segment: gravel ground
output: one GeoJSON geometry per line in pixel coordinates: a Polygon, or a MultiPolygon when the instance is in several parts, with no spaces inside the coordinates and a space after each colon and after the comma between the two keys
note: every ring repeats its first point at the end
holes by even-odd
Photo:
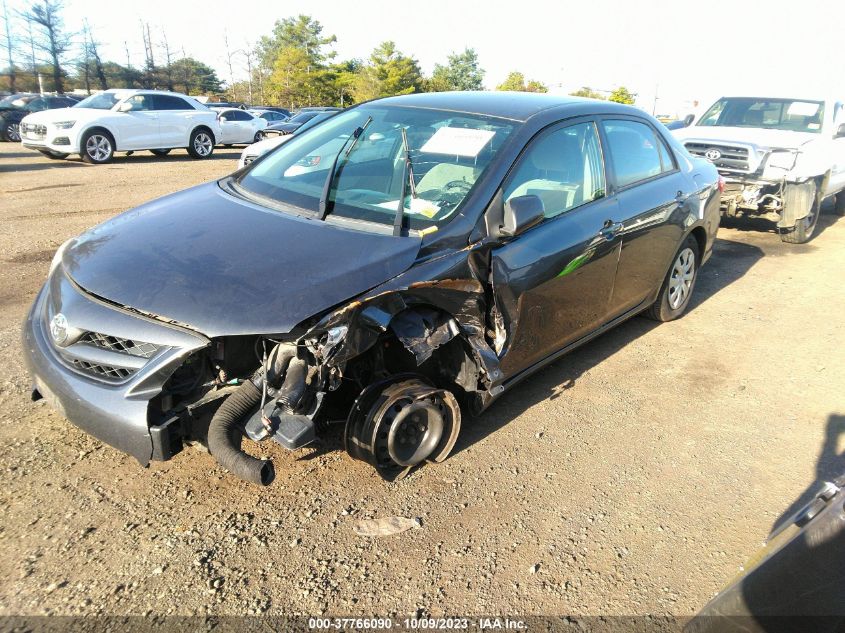
{"type": "Polygon", "coordinates": [[[134,460],[80,432],[41,402],[31,404],[19,347],[20,324],[43,279],[56,246],[83,229],[148,199],[229,173],[240,150],[218,150],[210,161],[193,161],[181,150],[164,159],[145,154],[121,157],[108,166],[86,166],[77,160],[53,161],[9,143],[0,145],[0,414],[0,615],[23,614],[416,614],[626,614],[691,615],[742,566],[787,509],[804,500],[822,478],[843,470],[845,446],[845,329],[835,325],[844,313],[845,219],[822,215],[819,235],[807,246],[784,245],[764,222],[722,227],[713,260],[701,273],[691,311],[680,321],[661,325],[637,317],[535,375],[466,426],[453,456],[442,465],[425,467],[398,484],[389,484],[343,453],[339,436],[293,454],[267,442],[259,449],[276,460],[277,481],[261,490],[224,473],[208,454],[186,449],[172,461],[141,469],[134,460]],[[356,517],[420,516],[422,527],[389,537],[365,538],[352,532],[356,517]]]}

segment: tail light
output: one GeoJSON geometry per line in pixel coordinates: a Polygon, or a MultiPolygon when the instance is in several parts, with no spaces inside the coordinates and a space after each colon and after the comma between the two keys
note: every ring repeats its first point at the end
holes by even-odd
{"type": "Polygon", "coordinates": [[[725,188],[725,180],[720,174],[717,182],[717,186],[720,193],[723,193],[725,188]]]}

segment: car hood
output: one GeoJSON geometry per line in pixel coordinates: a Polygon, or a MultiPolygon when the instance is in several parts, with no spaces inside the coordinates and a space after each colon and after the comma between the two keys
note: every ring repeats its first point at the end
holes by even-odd
{"type": "Polygon", "coordinates": [[[292,135],[282,135],[268,138],[248,146],[243,152],[245,155],[256,156],[260,156],[268,152],[278,146],[291,139],[292,135]]]}
{"type": "Polygon", "coordinates": [[[820,134],[798,132],[760,128],[705,126],[693,126],[673,131],[673,134],[681,141],[701,140],[705,141],[748,144],[761,148],[773,148],[796,149],[809,142],[821,138],[820,134]]]}
{"type": "Polygon", "coordinates": [[[303,123],[299,122],[295,122],[291,123],[287,122],[279,123],[270,126],[266,129],[273,131],[280,131],[288,133],[292,133],[293,132],[300,127],[303,123]]]}
{"type": "Polygon", "coordinates": [[[161,198],[118,216],[90,230],[67,247],[62,258],[63,270],[85,291],[119,305],[188,327],[210,337],[228,335],[286,333],[303,321],[392,278],[413,265],[419,250],[420,237],[402,237],[354,230],[326,222],[267,209],[235,197],[213,182],[161,198]]]}
{"type": "Polygon", "coordinates": [[[109,110],[97,109],[91,108],[65,107],[45,110],[32,113],[26,116],[26,123],[43,124],[49,124],[73,120],[76,121],[88,121],[101,118],[105,115],[113,113],[109,110]]]}

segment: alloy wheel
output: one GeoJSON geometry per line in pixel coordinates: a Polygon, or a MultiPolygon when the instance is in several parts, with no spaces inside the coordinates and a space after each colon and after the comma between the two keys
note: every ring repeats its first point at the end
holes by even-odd
{"type": "Polygon", "coordinates": [[[10,141],[15,142],[20,142],[20,128],[19,124],[15,123],[8,123],[6,130],[6,136],[10,141]]]}
{"type": "Polygon", "coordinates": [[[86,152],[90,158],[97,162],[101,162],[107,160],[111,153],[111,145],[110,141],[105,135],[95,134],[88,138],[86,145],[86,152]]]}
{"type": "Polygon", "coordinates": [[[194,139],[194,149],[199,156],[208,156],[211,152],[213,147],[213,143],[209,135],[203,132],[199,132],[194,139]]]}
{"type": "Polygon", "coordinates": [[[668,289],[669,293],[668,300],[671,309],[676,310],[682,306],[688,298],[690,294],[695,274],[695,255],[691,248],[684,248],[679,254],[674,263],[669,281],[668,289]]]}

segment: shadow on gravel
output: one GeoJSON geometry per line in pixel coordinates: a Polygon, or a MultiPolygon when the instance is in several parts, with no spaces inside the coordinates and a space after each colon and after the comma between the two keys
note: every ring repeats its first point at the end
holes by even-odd
{"type": "MultiPolygon", "coordinates": [[[[145,151],[130,156],[116,154],[111,163],[104,165],[90,165],[84,162],[78,157],[73,157],[53,160],[44,158],[38,162],[28,163],[22,163],[0,164],[0,173],[34,171],[38,171],[59,168],[86,167],[105,169],[135,164],[158,163],[191,162],[197,160],[192,158],[185,151],[173,153],[159,157],[145,151]]],[[[203,160],[207,161],[226,160],[239,160],[241,149],[232,149],[216,150],[211,156],[203,160]]],[[[26,154],[2,154],[0,159],[30,157],[26,154]]]]}
{"type": "Polygon", "coordinates": [[[823,483],[845,474],[845,415],[832,414],[828,417],[824,441],[816,462],[816,478],[796,500],[782,513],[772,525],[771,532],[775,531],[813,499],[821,489],[823,483]]]}
{"type": "MultiPolygon", "coordinates": [[[[556,399],[573,386],[584,373],[661,324],[649,319],[639,317],[631,319],[589,343],[556,361],[507,392],[482,415],[463,426],[454,451],[458,453],[499,429],[529,408],[542,401],[556,399]]],[[[743,276],[764,256],[763,251],[755,246],[729,240],[717,239],[711,260],[702,269],[697,281],[689,311],[693,311],[711,297],[743,276]]]]}
{"type": "Polygon", "coordinates": [[[51,169],[55,169],[81,167],[87,167],[90,166],[80,161],[64,160],[57,160],[48,162],[0,164],[0,173],[22,172],[33,171],[39,171],[51,169]]]}

